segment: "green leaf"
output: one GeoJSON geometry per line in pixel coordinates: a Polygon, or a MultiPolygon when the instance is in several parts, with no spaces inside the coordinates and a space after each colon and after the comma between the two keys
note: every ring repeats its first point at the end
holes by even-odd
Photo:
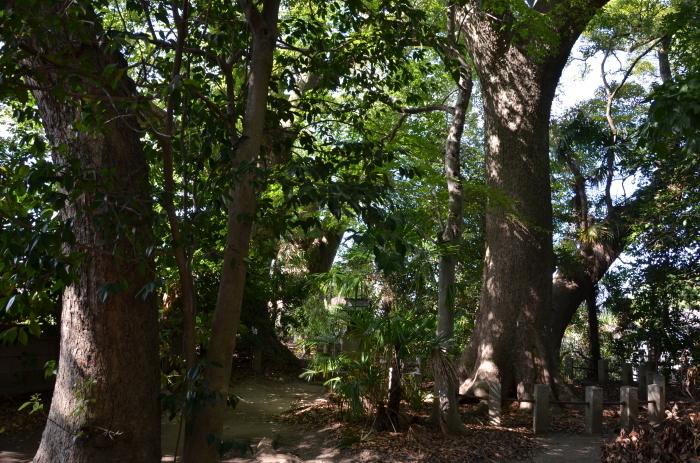
{"type": "Polygon", "coordinates": [[[13,306],[16,299],[16,295],[12,295],[8,300],[5,306],[5,311],[8,312],[9,312],[12,307],[13,306]]]}

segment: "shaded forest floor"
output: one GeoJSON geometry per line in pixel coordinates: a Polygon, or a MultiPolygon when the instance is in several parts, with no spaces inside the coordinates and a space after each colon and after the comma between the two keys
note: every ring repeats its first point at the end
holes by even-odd
{"type": "MultiPolygon", "coordinates": [[[[601,462],[600,443],[607,440],[609,446],[617,438],[619,413],[613,406],[604,410],[604,436],[591,437],[583,435],[584,407],[568,407],[553,410],[552,433],[544,437],[535,437],[531,432],[532,413],[514,406],[506,410],[500,427],[489,425],[486,403],[464,404],[460,410],[468,432],[464,437],[445,437],[430,424],[430,404],[412,410],[404,403],[409,424],[406,432],[373,432],[371,418],[349,419],[337,400],[320,385],[303,382],[295,378],[252,376],[248,375],[234,382],[233,390],[241,399],[235,410],[231,410],[226,421],[224,437],[233,444],[224,461],[233,463],[330,462],[502,462],[531,461],[536,463],[565,462],[601,462]]],[[[45,417],[40,413],[30,414],[16,409],[29,397],[0,399],[0,463],[14,463],[30,461],[40,439],[45,417]]],[[[163,461],[172,461],[178,432],[178,422],[163,421],[163,461]]],[[[606,395],[614,398],[615,388],[611,387],[606,395]]],[[[697,412],[700,406],[691,406],[687,410],[697,412]]],[[[607,451],[605,461],[615,461],[607,451]]]]}

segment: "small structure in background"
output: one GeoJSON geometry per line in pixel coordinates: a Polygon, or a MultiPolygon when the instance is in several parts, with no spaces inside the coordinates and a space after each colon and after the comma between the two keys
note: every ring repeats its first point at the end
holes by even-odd
{"type": "Polygon", "coordinates": [[[551,420],[550,405],[580,406],[584,407],[585,413],[584,429],[586,434],[600,434],[603,429],[603,412],[604,406],[620,406],[620,427],[628,431],[638,423],[639,405],[647,405],[649,421],[652,425],[660,424],[665,418],[666,396],[666,378],[660,374],[655,374],[645,393],[649,400],[639,401],[638,388],[631,386],[621,386],[620,391],[620,400],[613,402],[604,402],[603,388],[599,386],[586,386],[585,391],[585,401],[566,401],[550,400],[550,385],[540,384],[534,385],[534,398],[503,399],[501,393],[501,385],[497,382],[489,382],[488,387],[489,422],[493,425],[500,425],[503,401],[534,404],[533,411],[533,432],[537,435],[545,434],[549,431],[551,420]]]}

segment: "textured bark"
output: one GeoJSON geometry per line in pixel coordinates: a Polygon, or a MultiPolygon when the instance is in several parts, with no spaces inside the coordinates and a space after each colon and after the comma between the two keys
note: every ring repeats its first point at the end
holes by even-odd
{"type": "MultiPolygon", "coordinates": [[[[455,282],[458,249],[461,237],[463,217],[463,196],[462,177],[460,169],[460,146],[465,123],[467,110],[470,102],[473,82],[469,70],[462,70],[458,85],[458,94],[448,135],[444,155],[444,165],[448,196],[448,214],[445,227],[440,238],[442,249],[439,266],[438,289],[438,322],[437,337],[450,340],[454,333],[454,303],[453,290],[455,282]]],[[[461,433],[465,429],[458,411],[456,377],[444,368],[436,368],[434,372],[435,384],[434,389],[436,414],[434,418],[444,433],[461,433]]]]}
{"type": "Polygon", "coordinates": [[[464,362],[473,361],[473,365],[462,364],[464,380],[459,392],[465,392],[484,380],[501,380],[504,394],[529,393],[533,383],[551,383],[556,369],[546,342],[548,334],[547,318],[552,306],[552,217],[548,142],[550,110],[556,86],[573,44],[594,13],[606,1],[574,2],[562,1],[539,2],[536,7],[542,15],[548,15],[559,41],[556,45],[537,40],[537,36],[526,43],[513,33],[513,27],[504,27],[513,19],[506,14],[499,18],[482,10],[478,3],[470,3],[463,9],[465,33],[482,87],[485,115],[487,185],[506,200],[508,206],[489,200],[485,218],[486,250],[480,308],[470,347],[464,357],[464,362]]]}
{"type": "Polygon", "coordinates": [[[243,123],[243,132],[236,151],[235,166],[240,178],[230,193],[230,203],[228,207],[227,235],[219,287],[212,325],[212,335],[208,345],[204,372],[203,385],[206,391],[194,408],[191,416],[187,421],[183,459],[187,462],[205,463],[218,461],[222,429],[229,389],[232,357],[235,347],[235,339],[240,320],[241,308],[246,276],[246,264],[256,204],[255,174],[252,167],[261,150],[270,79],[277,34],[279,0],[265,0],[262,12],[247,2],[242,2],[252,38],[251,62],[247,86],[248,90],[243,123]]]}
{"type": "MultiPolygon", "coordinates": [[[[98,39],[101,34],[98,19],[92,16],[76,23],[75,18],[62,22],[62,16],[71,10],[56,9],[55,13],[59,22],[49,38],[40,30],[24,44],[32,53],[24,62],[28,70],[27,82],[32,86],[55,163],[62,170],[78,165],[78,182],[73,184],[69,202],[62,213],[63,219],[71,221],[75,240],[68,248],[84,255],[73,283],[65,289],[62,300],[60,357],[56,382],[47,423],[34,462],[160,462],[160,428],[157,312],[148,285],[153,283],[153,271],[147,249],[152,245],[152,216],[146,159],[143,154],[137,120],[128,107],[117,107],[115,101],[132,101],[133,85],[124,77],[113,86],[100,81],[107,66],[125,67],[122,58],[105,50],[98,39]],[[76,122],[88,112],[98,114],[99,122],[89,129],[78,130],[76,122]],[[76,94],[76,98],[58,98],[55,93],[76,94]],[[55,63],[70,62],[72,67],[63,69],[55,63]]],[[[15,14],[35,15],[35,11],[25,12],[20,9],[15,14]]]]}
{"type": "Polygon", "coordinates": [[[328,272],[332,266],[334,260],[342,240],[345,229],[344,225],[333,229],[323,230],[321,238],[313,240],[305,251],[307,265],[307,269],[310,274],[318,274],[328,272]]]}

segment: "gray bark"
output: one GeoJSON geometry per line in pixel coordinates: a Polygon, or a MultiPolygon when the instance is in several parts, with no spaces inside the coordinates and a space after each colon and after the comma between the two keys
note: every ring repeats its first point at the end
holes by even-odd
{"type": "MultiPolygon", "coordinates": [[[[442,249],[439,266],[438,289],[438,322],[437,337],[449,340],[454,336],[454,298],[453,294],[456,277],[456,269],[458,249],[461,237],[463,217],[463,195],[462,176],[460,170],[460,146],[473,85],[470,70],[462,70],[458,85],[458,94],[448,135],[444,155],[444,165],[448,196],[448,214],[446,224],[440,238],[442,249]]],[[[435,396],[436,418],[442,431],[446,433],[462,433],[464,429],[458,409],[456,377],[444,368],[435,368],[434,374],[435,382],[434,390],[435,396]]]]}

